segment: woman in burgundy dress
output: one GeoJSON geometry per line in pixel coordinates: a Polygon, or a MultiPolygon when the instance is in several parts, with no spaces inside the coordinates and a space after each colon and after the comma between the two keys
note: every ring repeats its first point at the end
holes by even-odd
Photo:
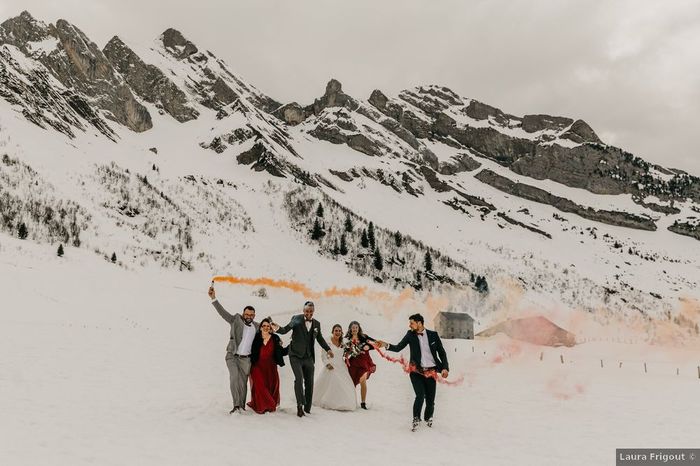
{"type": "Polygon", "coordinates": [[[370,375],[375,372],[376,366],[373,362],[369,352],[373,347],[368,343],[376,341],[364,334],[360,325],[356,320],[350,323],[346,336],[348,341],[345,345],[345,357],[349,372],[355,386],[361,385],[361,409],[367,409],[366,402],[367,387],[366,382],[370,375]]]}
{"type": "Polygon", "coordinates": [[[272,333],[271,322],[269,318],[264,318],[260,324],[260,328],[253,341],[251,351],[251,370],[250,374],[251,390],[251,401],[247,403],[256,413],[261,414],[275,411],[280,402],[279,386],[280,382],[277,366],[285,366],[283,356],[287,353],[278,335],[272,333]]]}

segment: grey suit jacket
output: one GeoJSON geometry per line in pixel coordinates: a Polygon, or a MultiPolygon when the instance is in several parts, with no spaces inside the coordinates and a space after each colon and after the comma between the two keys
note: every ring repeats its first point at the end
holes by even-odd
{"type": "MultiPolygon", "coordinates": [[[[233,315],[227,312],[221,304],[215,299],[212,304],[221,317],[229,323],[231,327],[230,334],[230,339],[226,349],[226,359],[230,359],[233,358],[242,339],[243,331],[245,324],[241,314],[237,313],[233,315]]],[[[254,326],[256,333],[259,329],[259,323],[254,321],[252,324],[254,326]]]]}
{"type": "Polygon", "coordinates": [[[307,331],[303,315],[295,315],[287,325],[278,329],[276,333],[285,334],[292,330],[292,336],[289,348],[289,356],[300,358],[305,358],[309,357],[315,361],[314,341],[317,341],[322,348],[326,351],[330,350],[329,346],[322,335],[319,321],[312,319],[311,329],[307,331]]]}

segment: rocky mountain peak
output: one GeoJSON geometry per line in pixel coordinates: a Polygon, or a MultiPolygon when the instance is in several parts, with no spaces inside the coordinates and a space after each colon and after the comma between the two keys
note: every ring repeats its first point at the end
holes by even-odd
{"type": "Polygon", "coordinates": [[[50,36],[50,28],[44,23],[35,19],[29,12],[23,11],[20,15],[6,20],[0,24],[0,43],[7,43],[15,46],[27,54],[28,50],[28,43],[33,42],[39,42],[50,36]]]}
{"type": "Polygon", "coordinates": [[[313,113],[317,115],[321,113],[325,108],[332,107],[344,107],[352,109],[356,109],[358,105],[357,101],[342,91],[342,85],[337,79],[332,79],[327,83],[325,92],[323,96],[315,100],[313,106],[313,113]]]}
{"type": "Polygon", "coordinates": [[[193,108],[185,92],[181,89],[157,67],[146,63],[127,45],[116,35],[104,47],[103,52],[112,65],[124,78],[135,93],[144,100],[154,104],[180,122],[188,121],[196,118],[199,114],[197,110],[193,108]]]}
{"type": "Polygon", "coordinates": [[[183,36],[181,32],[173,28],[169,28],[164,31],[160,37],[166,50],[178,59],[184,59],[198,52],[198,48],[190,41],[183,36]]]}

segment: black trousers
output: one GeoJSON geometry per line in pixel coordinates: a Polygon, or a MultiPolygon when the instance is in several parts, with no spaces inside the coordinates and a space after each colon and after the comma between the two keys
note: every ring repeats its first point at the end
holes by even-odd
{"type": "Polygon", "coordinates": [[[314,382],[314,360],[310,357],[301,358],[290,356],[289,358],[291,367],[295,377],[294,386],[297,405],[303,405],[306,410],[310,409],[312,402],[314,382]]]}
{"type": "Polygon", "coordinates": [[[431,377],[425,377],[422,373],[411,372],[409,377],[416,396],[413,406],[413,418],[421,418],[421,413],[424,401],[426,405],[423,419],[426,420],[433,418],[434,408],[434,403],[436,392],[436,380],[431,377]]]}

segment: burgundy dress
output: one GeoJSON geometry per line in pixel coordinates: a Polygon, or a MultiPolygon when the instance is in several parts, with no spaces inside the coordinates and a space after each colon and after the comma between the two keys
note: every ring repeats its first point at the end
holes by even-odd
{"type": "MultiPolygon", "coordinates": [[[[357,386],[360,382],[361,377],[365,374],[367,374],[367,378],[376,371],[376,367],[368,351],[363,349],[358,355],[354,356],[348,357],[348,369],[354,385],[357,386]]],[[[362,349],[367,343],[353,341],[349,344],[359,345],[362,349]]]]}
{"type": "Polygon", "coordinates": [[[268,412],[274,412],[280,403],[280,397],[279,390],[280,384],[276,361],[274,357],[275,345],[275,340],[271,337],[267,343],[261,346],[259,357],[256,362],[252,365],[250,374],[251,390],[251,400],[248,404],[256,413],[261,414],[268,412]]]}

